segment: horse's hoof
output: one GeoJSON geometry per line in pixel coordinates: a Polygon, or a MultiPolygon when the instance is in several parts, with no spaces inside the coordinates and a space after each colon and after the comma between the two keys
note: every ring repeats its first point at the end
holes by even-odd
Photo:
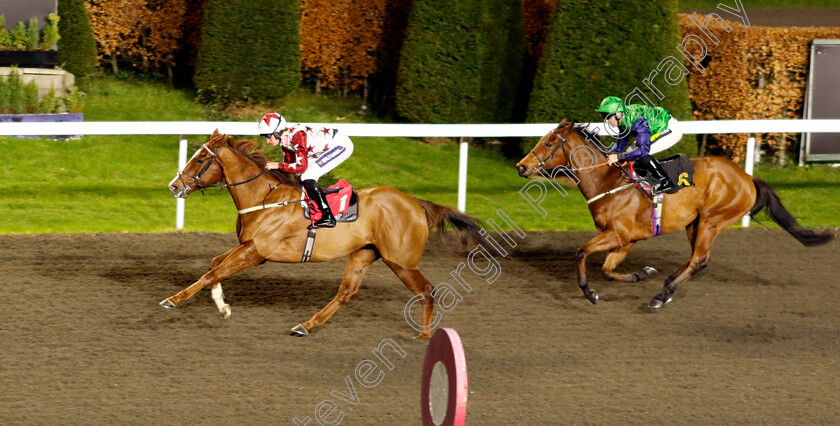
{"type": "Polygon", "coordinates": [[[598,293],[593,290],[586,294],[586,298],[594,305],[599,299],[598,293]]]}
{"type": "Polygon", "coordinates": [[[651,301],[649,305],[650,308],[654,309],[658,309],[668,303],[672,301],[673,297],[674,296],[669,296],[667,300],[663,301],[662,301],[656,297],[654,297],[651,301]]]}
{"type": "Polygon", "coordinates": [[[419,333],[418,335],[413,338],[416,340],[423,340],[428,339],[431,337],[431,333],[419,333]]]}
{"type": "Polygon", "coordinates": [[[646,277],[648,277],[653,275],[659,272],[659,271],[652,267],[647,266],[643,268],[644,273],[645,271],[646,277]]]}
{"type": "Polygon", "coordinates": [[[309,334],[309,331],[301,324],[299,324],[291,329],[291,331],[290,335],[293,336],[299,337],[303,337],[309,334]]]}
{"type": "Polygon", "coordinates": [[[221,316],[225,319],[227,319],[230,317],[231,313],[231,309],[229,304],[226,304],[220,312],[221,316]]]}
{"type": "Polygon", "coordinates": [[[158,303],[161,304],[159,305],[167,309],[173,309],[175,308],[175,304],[170,301],[168,297],[166,300],[165,298],[162,302],[158,303]]]}

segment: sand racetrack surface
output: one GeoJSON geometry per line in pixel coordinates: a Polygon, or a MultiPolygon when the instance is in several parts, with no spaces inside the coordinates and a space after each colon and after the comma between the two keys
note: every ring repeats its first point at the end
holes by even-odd
{"type": "MultiPolygon", "coordinates": [[[[268,263],[223,281],[225,296],[233,311],[230,320],[221,319],[206,289],[174,310],[163,310],[157,303],[195,281],[205,270],[211,258],[236,244],[233,234],[0,235],[2,314],[0,321],[0,421],[5,424],[292,424],[295,417],[316,426],[316,406],[327,399],[337,407],[321,421],[346,424],[412,425],[420,422],[420,377],[427,341],[417,341],[402,314],[411,294],[381,261],[370,267],[359,295],[322,327],[306,338],[289,337],[288,329],[312,316],[336,294],[345,261],[298,265],[268,263]],[[405,353],[404,359],[386,347],[382,352],[394,365],[390,371],[380,363],[381,383],[366,388],[355,378],[355,369],[385,339],[392,339],[405,353]]],[[[607,424],[840,424],[840,279],[838,275],[839,242],[806,249],[782,230],[750,228],[728,230],[716,241],[710,266],[679,289],[673,302],[653,313],[645,307],[667,276],[687,260],[689,247],[682,232],[639,243],[618,270],[629,273],[649,264],[661,271],[650,280],[635,284],[606,282],[598,272],[603,255],[590,257],[590,283],[602,296],[597,306],[585,301],[575,281],[574,252],[595,233],[529,233],[518,245],[511,260],[501,260],[501,276],[492,285],[469,273],[463,275],[473,288],[453,310],[443,313],[442,326],[456,328],[465,344],[469,374],[468,425],[607,424]]],[[[425,255],[422,270],[432,283],[453,282],[449,274],[466,256],[436,252],[425,255]]],[[[320,405],[324,415],[330,403],[320,405]]]]}

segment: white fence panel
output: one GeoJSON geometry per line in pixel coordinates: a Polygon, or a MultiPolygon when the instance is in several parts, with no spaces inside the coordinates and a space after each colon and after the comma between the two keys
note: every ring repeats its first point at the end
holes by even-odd
{"type": "MultiPolygon", "coordinates": [[[[0,136],[68,135],[210,135],[215,129],[225,134],[253,136],[256,128],[255,122],[239,122],[133,121],[122,122],[0,123],[0,136]]],[[[312,126],[324,126],[338,129],[352,137],[451,137],[455,138],[476,137],[541,137],[557,125],[552,123],[518,124],[374,124],[352,123],[311,123],[312,126]]],[[[810,119],[806,120],[729,120],[681,122],[684,134],[744,134],[767,133],[840,133],[840,119],[810,119]]],[[[465,212],[468,145],[462,139],[460,145],[458,196],[458,209],[465,212]]],[[[755,149],[755,139],[750,137],[745,168],[751,176],[754,161],[755,149]]],[[[184,199],[176,202],[176,229],[184,229],[184,199]]],[[[179,171],[186,160],[187,141],[181,137],[179,151],[179,171]]],[[[602,123],[587,123],[590,127],[598,129],[601,135],[608,135],[602,123]]],[[[749,226],[749,215],[742,219],[743,226],[749,226]]]]}

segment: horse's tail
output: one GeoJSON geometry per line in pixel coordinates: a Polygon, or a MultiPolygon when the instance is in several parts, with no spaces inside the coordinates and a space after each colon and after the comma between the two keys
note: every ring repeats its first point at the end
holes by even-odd
{"type": "Polygon", "coordinates": [[[487,242],[486,234],[482,235],[481,230],[481,221],[471,216],[450,207],[436,204],[427,200],[420,199],[415,197],[418,203],[425,211],[429,228],[444,231],[447,229],[447,225],[467,235],[469,239],[476,243],[481,243],[484,248],[494,256],[503,257],[508,257],[496,249],[495,245],[487,242]]]}
{"type": "Polygon", "coordinates": [[[757,178],[752,178],[757,191],[755,203],[749,214],[753,217],[763,209],[765,209],[771,219],[793,236],[805,246],[811,247],[825,244],[831,240],[834,236],[829,232],[816,232],[813,230],[801,227],[796,219],[785,209],[777,195],[767,183],[757,178]]]}

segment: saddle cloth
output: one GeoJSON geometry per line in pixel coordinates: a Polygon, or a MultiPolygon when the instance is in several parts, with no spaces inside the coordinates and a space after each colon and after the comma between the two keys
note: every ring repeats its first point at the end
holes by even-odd
{"type": "MultiPolygon", "coordinates": [[[[688,157],[683,154],[677,154],[659,162],[668,178],[674,183],[674,188],[664,193],[673,194],[684,188],[689,187],[694,185],[693,181],[694,169],[693,164],[688,157]]],[[[658,183],[656,180],[646,168],[639,167],[633,169],[633,178],[638,180],[643,189],[649,190],[658,183]]]]}
{"type": "MultiPolygon", "coordinates": [[[[337,222],[355,222],[358,218],[358,195],[351,185],[342,178],[335,184],[324,190],[327,201],[335,217],[337,222]]],[[[321,218],[322,214],[314,201],[309,200],[304,205],[304,217],[313,221],[317,221],[321,218]]],[[[303,198],[307,198],[304,190],[303,198]]]]}

